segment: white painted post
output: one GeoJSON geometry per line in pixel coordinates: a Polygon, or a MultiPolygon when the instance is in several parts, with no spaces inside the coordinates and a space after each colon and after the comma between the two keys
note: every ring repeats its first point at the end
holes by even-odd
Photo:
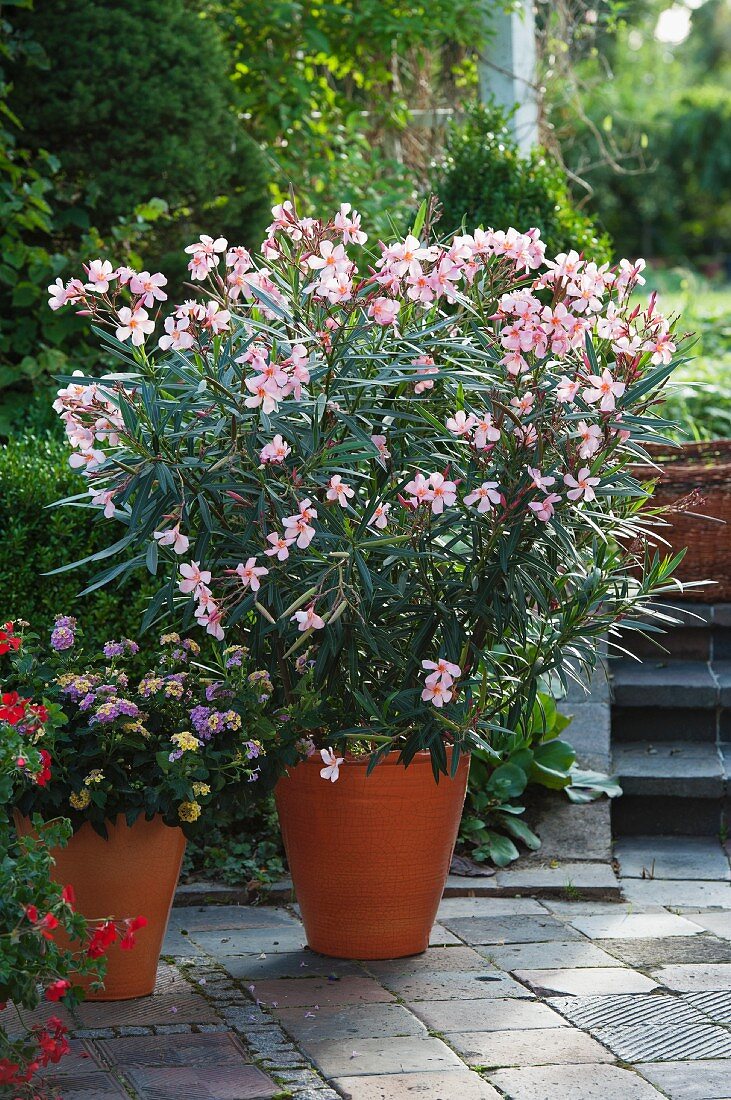
{"type": "Polygon", "coordinates": [[[483,101],[492,99],[509,110],[516,108],[512,121],[512,129],[522,153],[527,153],[538,141],[538,104],[535,85],[536,77],[536,44],[533,0],[516,0],[511,11],[506,12],[493,0],[484,0],[491,33],[479,63],[480,96],[483,101]]]}

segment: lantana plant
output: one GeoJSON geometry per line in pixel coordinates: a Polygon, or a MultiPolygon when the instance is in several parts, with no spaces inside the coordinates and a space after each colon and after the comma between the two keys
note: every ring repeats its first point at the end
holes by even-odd
{"type": "Polygon", "coordinates": [[[264,738],[273,726],[266,714],[273,689],[266,671],[250,671],[248,656],[240,645],[210,656],[210,665],[203,662],[197,641],[172,633],[161,637],[159,665],[140,677],[129,674],[127,664],[140,650],[133,639],[110,639],[98,654],[84,653],[83,633],[75,617],[59,616],[45,645],[35,634],[20,626],[21,649],[10,653],[10,670],[4,680],[12,689],[0,714],[13,712],[17,719],[16,727],[41,754],[54,782],[16,782],[14,789],[15,806],[22,814],[40,814],[45,821],[60,815],[70,818],[76,829],[87,820],[104,837],[107,823],[121,813],[130,825],[142,814],[149,818],[160,813],[167,824],[181,826],[188,836],[197,832],[224,801],[258,778],[264,738]],[[40,723],[22,714],[30,694],[43,699],[42,711],[53,718],[52,723],[40,723]]]}
{"type": "Polygon", "coordinates": [[[323,779],[336,780],[346,746],[368,746],[378,755],[397,748],[406,764],[418,750],[429,750],[437,773],[472,745],[489,748],[492,731],[511,728],[533,708],[539,684],[582,679],[596,661],[597,639],[669,587],[674,562],[646,552],[639,508],[647,495],[629,467],[664,430],[654,410],[677,353],[672,329],[652,298],[644,309],[629,300],[642,281],[643,261],[599,265],[573,251],[548,259],[538,231],[478,229],[438,241],[430,230],[431,209],[424,203],[410,233],[367,251],[360,216],[346,203],[330,220],[301,219],[289,201],[277,207],[259,255],[206,235],[187,248],[193,297],[168,310],[160,277],[95,260],[77,280],[52,289],[51,307],[73,304],[90,316],[105,345],[122,363],[120,374],[68,379],[55,402],[73,449],[70,462],[87,476],[89,489],[72,503],[97,508],[126,528],[97,559],[123,555],[98,577],[100,585],[141,566],[161,578],[145,622],[167,614],[187,627],[195,622],[216,638],[246,642],[256,667],[270,670],[276,704],[292,715],[280,740],[284,762],[291,762],[297,735],[323,752],[323,779]]]}

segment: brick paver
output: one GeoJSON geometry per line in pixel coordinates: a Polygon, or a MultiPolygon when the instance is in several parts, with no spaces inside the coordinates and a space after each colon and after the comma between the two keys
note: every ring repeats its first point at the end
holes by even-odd
{"type": "MultiPolygon", "coordinates": [[[[34,1023],[62,1010],[75,1034],[71,1055],[53,1077],[64,1099],[193,1100],[338,1100],[661,1100],[727,1100],[731,1095],[731,911],[682,905],[704,885],[715,905],[728,883],[663,880],[663,888],[681,901],[671,910],[658,903],[656,890],[637,903],[519,897],[451,897],[443,900],[428,953],[408,959],[359,963],[325,958],[303,948],[304,931],[294,908],[222,906],[174,909],[155,996],[137,1001],[83,1005],[73,1014],[47,1004],[33,1016],[34,1023]]],[[[628,844],[624,854],[634,873],[645,852],[628,844]]],[[[631,878],[630,892],[653,881],[631,878]]],[[[672,849],[662,853],[675,866],[672,849]]]]}

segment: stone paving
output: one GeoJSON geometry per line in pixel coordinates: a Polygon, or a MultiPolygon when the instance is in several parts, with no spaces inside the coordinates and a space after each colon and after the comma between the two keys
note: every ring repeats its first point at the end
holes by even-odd
{"type": "MultiPolygon", "coordinates": [[[[174,908],[155,996],[143,1000],[82,1005],[69,1021],[74,1036],[73,1055],[60,1064],[55,1080],[64,1100],[180,1100],[338,1100],[488,1100],[503,1097],[512,1100],[731,1100],[731,883],[726,858],[717,842],[634,840],[617,845],[625,901],[584,900],[573,891],[552,897],[461,896],[443,899],[428,953],[408,959],[362,963],[330,959],[308,951],[295,906],[223,906],[174,908]],[[711,889],[708,902],[698,903],[698,885],[711,889]],[[653,858],[655,878],[641,876],[653,858]]],[[[45,1006],[41,1019],[58,1006],[45,1006]]]]}

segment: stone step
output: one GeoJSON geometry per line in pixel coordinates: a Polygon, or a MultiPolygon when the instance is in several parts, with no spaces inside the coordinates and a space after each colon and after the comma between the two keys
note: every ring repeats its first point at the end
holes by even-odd
{"type": "Polygon", "coordinates": [[[692,741],[671,740],[653,743],[642,741],[616,744],[613,755],[613,768],[625,793],[611,805],[614,835],[718,835],[725,807],[727,783],[726,767],[721,753],[715,744],[692,741]]]}
{"type": "Polygon", "coordinates": [[[731,660],[731,604],[706,605],[693,603],[675,604],[662,605],[662,613],[678,621],[676,625],[665,625],[665,634],[655,634],[645,637],[633,630],[620,631],[619,644],[625,649],[644,660],[670,659],[693,660],[731,660]]]}
{"type": "Polygon", "coordinates": [[[640,663],[629,659],[612,662],[610,668],[612,676],[612,693],[614,705],[622,708],[712,710],[722,706],[731,706],[731,662],[671,661],[647,661],[640,663]]]}

